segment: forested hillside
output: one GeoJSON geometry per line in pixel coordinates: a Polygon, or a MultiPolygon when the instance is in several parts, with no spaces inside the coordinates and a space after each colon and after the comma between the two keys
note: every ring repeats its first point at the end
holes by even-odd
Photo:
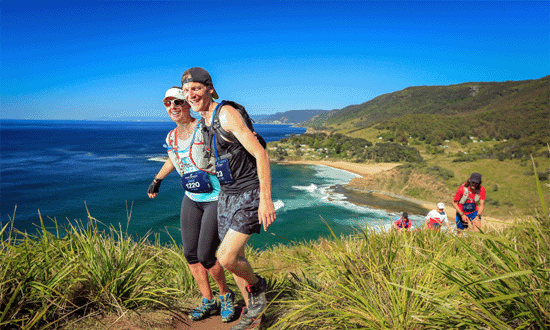
{"type": "Polygon", "coordinates": [[[434,145],[440,144],[445,140],[467,140],[470,135],[489,140],[515,140],[516,144],[509,142],[512,148],[521,148],[527,145],[543,145],[548,142],[550,134],[549,75],[538,80],[495,82],[466,83],[448,86],[428,86],[410,87],[400,91],[383,95],[359,105],[354,105],[319,116],[307,126],[323,126],[333,130],[345,127],[357,130],[373,127],[382,130],[388,130],[396,133],[392,140],[404,143],[409,136],[434,145]]]}
{"type": "Polygon", "coordinates": [[[323,133],[292,135],[274,143],[275,147],[270,147],[268,151],[273,159],[278,160],[282,160],[305,156],[306,158],[319,159],[326,159],[324,158],[350,160],[354,162],[363,162],[370,160],[377,162],[422,162],[423,160],[418,150],[414,148],[401,145],[397,143],[378,143],[374,146],[372,142],[364,139],[350,137],[338,133],[330,135],[323,133]]]}

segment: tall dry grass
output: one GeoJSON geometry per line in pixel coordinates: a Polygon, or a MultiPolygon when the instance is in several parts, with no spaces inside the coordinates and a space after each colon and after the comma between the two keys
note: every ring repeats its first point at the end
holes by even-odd
{"type": "Polygon", "coordinates": [[[336,238],[311,245],[309,252],[300,262],[303,266],[300,272],[293,273],[295,290],[291,298],[280,301],[277,305],[278,319],[271,328],[283,329],[462,329],[550,329],[550,221],[538,179],[536,179],[542,206],[535,217],[529,217],[497,231],[473,233],[461,236],[427,230],[404,233],[389,232],[366,226],[355,236],[344,239],[336,238]]]}
{"type": "Polygon", "coordinates": [[[74,319],[112,312],[118,313],[144,306],[165,306],[182,297],[194,294],[195,285],[180,248],[176,246],[161,246],[157,240],[150,244],[148,236],[136,240],[120,228],[102,226],[98,220],[90,216],[87,223],[77,222],[61,229],[54,220],[54,233],[47,230],[42,217],[38,232],[31,234],[18,231],[13,228],[13,221],[2,228],[0,232],[2,253],[0,253],[0,329],[42,329],[59,327],[74,319]]]}
{"type": "MultiPolygon", "coordinates": [[[[426,230],[402,233],[366,226],[353,235],[313,241],[274,246],[264,251],[246,249],[252,264],[268,280],[270,305],[266,314],[266,326],[273,329],[550,329],[550,221],[540,182],[536,182],[542,205],[534,215],[500,229],[458,236],[451,233],[426,230]]],[[[42,219],[37,232],[32,234],[19,232],[13,228],[13,221],[0,228],[0,329],[36,329],[61,328],[78,319],[109,313],[121,314],[142,308],[164,309],[196,298],[198,293],[181,249],[174,243],[162,245],[153,237],[134,238],[121,228],[104,226],[90,215],[85,223],[79,221],[61,228],[54,222],[54,231],[47,230],[42,219]]]]}

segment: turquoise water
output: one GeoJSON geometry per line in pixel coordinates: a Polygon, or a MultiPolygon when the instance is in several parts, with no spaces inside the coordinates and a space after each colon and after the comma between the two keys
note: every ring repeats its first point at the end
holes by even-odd
{"type": "MultiPolygon", "coordinates": [[[[1,120],[0,124],[1,136],[0,179],[0,222],[5,224],[15,217],[15,228],[32,232],[40,222],[38,214],[39,209],[47,227],[52,228],[54,219],[61,225],[76,221],[87,221],[88,213],[106,226],[113,225],[139,237],[149,234],[158,237],[164,242],[174,241],[180,243],[179,219],[180,205],[183,194],[178,175],[174,172],[162,182],[159,196],[153,200],[146,196],[147,187],[162,165],[157,159],[166,155],[163,145],[166,133],[175,126],[170,122],[99,122],[77,121],[11,121],[1,120]]],[[[367,223],[389,225],[397,215],[348,203],[343,195],[335,193],[337,187],[350,181],[356,174],[323,166],[272,164],[272,196],[277,205],[284,205],[277,212],[277,220],[268,230],[284,239],[265,232],[251,237],[250,244],[258,249],[288,241],[307,241],[330,234],[321,216],[337,234],[353,232],[356,227],[367,223]]],[[[269,142],[279,140],[290,134],[302,134],[306,129],[280,125],[255,125],[256,130],[269,142]]]]}

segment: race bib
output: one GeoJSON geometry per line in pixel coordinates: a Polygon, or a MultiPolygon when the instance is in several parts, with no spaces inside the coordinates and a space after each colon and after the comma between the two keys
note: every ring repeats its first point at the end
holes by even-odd
{"type": "Polygon", "coordinates": [[[470,213],[475,211],[476,209],[476,204],[474,203],[464,203],[462,208],[463,212],[467,212],[470,213]]]}
{"type": "Polygon", "coordinates": [[[182,177],[182,187],[187,191],[194,193],[206,193],[212,191],[213,189],[212,185],[210,181],[206,172],[200,171],[193,171],[195,172],[185,173],[182,177]]]}
{"type": "Polygon", "coordinates": [[[216,161],[216,174],[220,184],[230,184],[234,182],[235,181],[232,175],[228,160],[229,159],[224,159],[216,161]]]}

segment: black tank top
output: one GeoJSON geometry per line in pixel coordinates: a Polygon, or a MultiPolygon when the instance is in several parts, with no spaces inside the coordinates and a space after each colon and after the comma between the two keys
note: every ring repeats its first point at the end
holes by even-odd
{"type": "MultiPolygon", "coordinates": [[[[221,191],[227,194],[232,195],[238,194],[255,189],[259,188],[259,181],[255,157],[250,154],[239,142],[233,143],[226,141],[220,136],[216,136],[215,140],[218,153],[218,157],[229,153],[233,154],[228,160],[232,175],[235,181],[233,183],[221,185],[221,191]]],[[[209,143],[208,148],[214,153],[212,138],[214,131],[212,127],[204,125],[207,129],[203,132],[209,135],[204,137],[209,143]]]]}

